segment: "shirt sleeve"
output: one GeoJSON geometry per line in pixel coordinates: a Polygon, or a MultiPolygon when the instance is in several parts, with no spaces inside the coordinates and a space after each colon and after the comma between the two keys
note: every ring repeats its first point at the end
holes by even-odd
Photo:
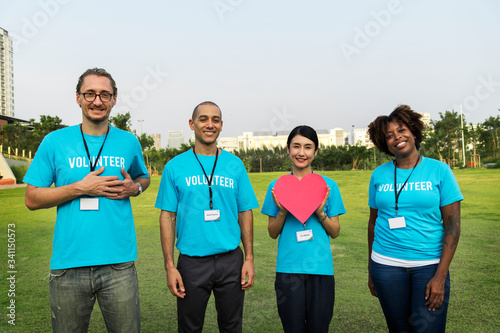
{"type": "Polygon", "coordinates": [[[50,187],[55,181],[55,157],[53,148],[50,139],[51,135],[50,134],[43,139],[27,172],[23,180],[23,182],[27,183],[33,186],[40,187],[50,187]]]}
{"type": "Polygon", "coordinates": [[[173,180],[174,176],[172,169],[168,163],[164,168],[161,179],[160,186],[158,192],[157,199],[155,205],[156,208],[166,211],[177,212],[177,209],[179,201],[179,194],[173,180]]]}
{"type": "Polygon", "coordinates": [[[335,181],[331,180],[330,181],[328,185],[330,188],[330,192],[329,197],[327,200],[327,205],[326,210],[327,216],[336,216],[341,215],[346,213],[346,210],[344,206],[339,187],[338,186],[335,181]]]}
{"type": "Polygon", "coordinates": [[[139,142],[135,137],[134,140],[133,144],[134,148],[134,155],[133,162],[131,166],[131,168],[128,172],[132,179],[139,177],[147,178],[149,175],[149,173],[145,164],[141,146],[139,142]]]}
{"type": "Polygon", "coordinates": [[[443,168],[442,175],[440,185],[440,207],[448,205],[455,202],[463,200],[464,198],[460,191],[458,183],[450,167],[443,163],[442,170],[443,168]]]}
{"type": "Polygon", "coordinates": [[[374,209],[378,209],[376,202],[376,192],[375,175],[375,171],[374,171],[371,176],[369,184],[369,190],[368,205],[369,207],[374,209]]]}
{"type": "Polygon", "coordinates": [[[242,212],[250,210],[259,207],[259,205],[248,175],[242,163],[240,163],[241,168],[238,187],[239,191],[238,192],[238,212],[242,212]]]}
{"type": "Polygon", "coordinates": [[[264,201],[261,211],[262,214],[275,217],[279,214],[279,209],[274,202],[274,200],[272,196],[272,190],[274,187],[275,182],[276,184],[276,180],[269,184],[264,201]]]}

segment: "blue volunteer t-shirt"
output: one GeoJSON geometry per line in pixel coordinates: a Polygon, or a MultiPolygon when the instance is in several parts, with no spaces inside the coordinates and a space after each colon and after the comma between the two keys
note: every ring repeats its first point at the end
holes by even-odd
{"type": "MultiPolygon", "coordinates": [[[[423,157],[420,163],[416,167],[399,197],[398,202],[398,217],[405,217],[406,227],[394,229],[390,229],[388,219],[396,217],[395,208],[394,175],[395,165],[391,162],[385,163],[374,170],[371,177],[369,188],[369,206],[378,210],[378,216],[376,220],[373,247],[374,252],[391,258],[407,260],[434,260],[440,258],[442,249],[444,230],[440,208],[455,202],[463,200],[458,184],[449,166],[442,162],[432,159],[423,157]]],[[[397,168],[397,190],[399,190],[413,169],[401,169],[397,168]]]]}
{"type": "MultiPolygon", "coordinates": [[[[282,273],[334,275],[332,252],[330,245],[330,238],[314,213],[307,220],[305,226],[296,218],[292,214],[288,212],[286,216],[283,228],[279,236],[278,243],[278,250],[276,272],[282,273]],[[313,239],[308,241],[298,242],[296,232],[311,229],[313,234],[313,239]]],[[[327,185],[330,189],[330,194],[324,209],[326,215],[330,217],[345,214],[346,212],[338,186],[335,181],[327,177],[322,176],[325,180],[327,185]]],[[[274,201],[272,195],[272,191],[277,179],[269,184],[264,202],[260,213],[270,216],[277,217],[279,210],[274,201]]]]}
{"type": "MultiPolygon", "coordinates": [[[[175,157],[164,167],[155,207],[163,210],[177,213],[176,231],[177,235],[176,246],[182,255],[195,256],[205,256],[223,253],[233,250],[240,245],[241,232],[238,222],[238,212],[247,211],[258,207],[258,203],[247,173],[240,159],[227,151],[220,150],[212,181],[213,205],[213,210],[220,210],[220,220],[214,221],[206,221],[204,212],[210,210],[210,200],[208,183],[204,173],[192,150],[190,150],[175,157]]],[[[209,178],[212,173],[216,156],[197,155],[197,156],[209,178]]]]}
{"type": "MultiPolygon", "coordinates": [[[[99,210],[80,210],[80,197],[58,206],[53,241],[53,251],[50,265],[51,269],[60,269],[127,262],[137,260],[137,245],[130,199],[114,200],[99,197],[99,210]]],[[[49,187],[53,184],[58,187],[74,183],[81,180],[90,173],[89,159],[84,145],[79,125],[75,125],[48,134],[41,143],[23,181],[36,187],[49,187]]],[[[121,168],[125,168],[133,180],[138,177],[148,177],[148,172],[144,163],[141,146],[134,135],[111,126],[95,170],[105,166],[104,172],[99,176],[117,176],[122,180],[121,168]]],[[[93,136],[84,134],[93,164],[106,136],[93,136]]]]}

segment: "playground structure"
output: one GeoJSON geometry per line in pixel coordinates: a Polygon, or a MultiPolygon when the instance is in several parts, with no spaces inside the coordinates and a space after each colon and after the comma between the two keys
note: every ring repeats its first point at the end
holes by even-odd
{"type": "Polygon", "coordinates": [[[16,184],[16,179],[11,169],[3,155],[4,154],[0,154],[0,185],[11,185],[16,184]]]}
{"type": "Polygon", "coordinates": [[[31,150],[26,157],[24,149],[20,155],[17,148],[12,152],[9,146],[7,149],[7,154],[3,154],[3,145],[0,145],[0,185],[13,185],[22,180],[17,180],[11,168],[12,162],[16,162],[19,161],[19,164],[28,164],[32,161],[31,154],[31,150]],[[11,160],[11,163],[8,162],[7,159],[11,160]]]}
{"type": "MultiPolygon", "coordinates": [[[[472,154],[470,158],[470,162],[467,162],[466,168],[480,168],[481,166],[481,159],[479,154],[472,154]]],[[[457,159],[441,159],[441,161],[449,165],[451,169],[455,168],[459,168],[463,166],[462,162],[457,159]]]]}
{"type": "Polygon", "coordinates": [[[481,162],[480,155],[478,154],[474,154],[472,155],[471,156],[471,161],[467,163],[469,164],[466,166],[470,167],[475,168],[480,168],[481,166],[481,162]]]}

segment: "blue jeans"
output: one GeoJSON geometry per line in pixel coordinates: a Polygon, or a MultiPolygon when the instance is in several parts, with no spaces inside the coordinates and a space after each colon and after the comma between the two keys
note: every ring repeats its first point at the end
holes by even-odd
{"type": "Polygon", "coordinates": [[[108,332],[140,332],[140,307],[137,275],[134,262],[125,263],[99,266],[73,268],[58,270],[51,270],[50,274],[49,289],[53,332],[87,332],[94,303],[97,298],[108,332]]]}
{"type": "Polygon", "coordinates": [[[407,268],[384,265],[377,263],[372,260],[370,267],[370,274],[390,332],[423,332],[427,333],[438,332],[445,332],[447,311],[449,302],[450,286],[450,279],[449,272],[446,279],[444,301],[440,307],[434,311],[429,311],[425,305],[426,301],[425,299],[426,285],[434,275],[438,265],[436,264],[412,268],[407,268]]]}

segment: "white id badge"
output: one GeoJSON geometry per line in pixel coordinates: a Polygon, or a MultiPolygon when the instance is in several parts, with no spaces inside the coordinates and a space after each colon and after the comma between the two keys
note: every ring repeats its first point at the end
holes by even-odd
{"type": "Polygon", "coordinates": [[[406,227],[405,218],[403,217],[398,217],[389,219],[388,220],[390,228],[390,229],[394,229],[406,227]]]}
{"type": "Polygon", "coordinates": [[[205,221],[220,221],[220,210],[206,210],[205,209],[204,214],[205,221]]]}
{"type": "Polygon", "coordinates": [[[296,232],[297,236],[297,242],[302,242],[306,241],[311,240],[313,239],[313,235],[312,230],[302,230],[304,231],[300,231],[296,232]]]}
{"type": "Polygon", "coordinates": [[[99,198],[80,198],[80,210],[84,211],[89,210],[99,210],[99,198]]]}

